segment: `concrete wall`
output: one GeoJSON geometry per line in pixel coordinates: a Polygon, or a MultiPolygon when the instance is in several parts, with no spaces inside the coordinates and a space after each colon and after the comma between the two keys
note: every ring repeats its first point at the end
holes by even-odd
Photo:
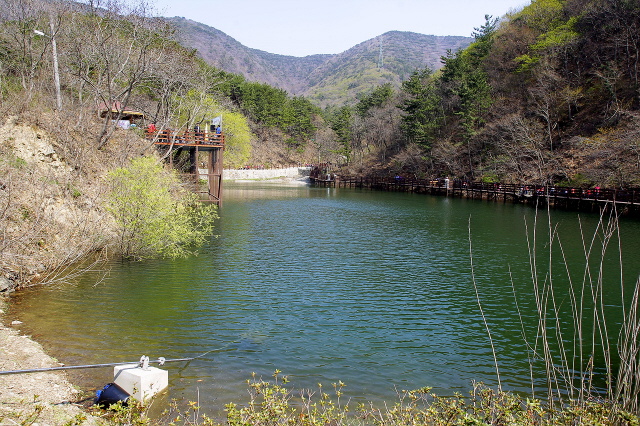
{"type": "Polygon", "coordinates": [[[255,180],[266,179],[289,178],[294,179],[309,176],[311,168],[309,167],[289,167],[291,168],[273,169],[265,169],[261,170],[251,169],[247,170],[225,169],[223,172],[223,180],[255,180]]]}

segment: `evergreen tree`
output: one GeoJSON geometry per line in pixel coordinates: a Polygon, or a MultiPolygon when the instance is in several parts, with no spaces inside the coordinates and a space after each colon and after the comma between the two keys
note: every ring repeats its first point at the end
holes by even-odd
{"type": "Polygon", "coordinates": [[[351,108],[347,106],[343,106],[332,114],[329,120],[331,129],[336,133],[336,140],[340,147],[334,152],[342,156],[347,164],[351,162],[353,154],[352,141],[352,122],[353,114],[351,108]]]}
{"type": "Polygon", "coordinates": [[[355,107],[356,112],[363,118],[372,108],[380,107],[393,96],[393,89],[391,83],[386,83],[377,87],[370,93],[360,98],[359,101],[355,107]]]}
{"type": "Polygon", "coordinates": [[[402,88],[406,98],[400,107],[405,113],[402,118],[402,129],[408,140],[421,146],[426,149],[430,149],[433,141],[442,122],[443,116],[442,110],[431,70],[428,67],[422,70],[414,72],[409,79],[402,84],[402,88]]]}
{"type": "Polygon", "coordinates": [[[459,121],[462,132],[462,142],[467,145],[468,168],[468,175],[473,179],[473,156],[471,142],[478,130],[486,121],[486,114],[492,103],[491,88],[486,70],[484,65],[484,61],[490,51],[497,24],[497,20],[486,14],[484,25],[474,31],[475,41],[467,49],[453,53],[449,52],[443,59],[444,65],[440,82],[444,94],[451,102],[451,113],[459,117],[459,121]]]}

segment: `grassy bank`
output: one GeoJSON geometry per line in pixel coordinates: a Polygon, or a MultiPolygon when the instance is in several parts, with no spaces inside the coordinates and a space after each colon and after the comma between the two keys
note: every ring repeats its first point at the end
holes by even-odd
{"type": "Polygon", "coordinates": [[[270,381],[254,377],[248,381],[250,402],[243,406],[232,403],[226,405],[226,419],[214,419],[202,413],[207,403],[189,402],[185,410],[179,411],[175,403],[158,419],[147,418],[143,406],[116,407],[111,420],[119,424],[148,425],[164,424],[179,425],[249,426],[268,425],[310,426],[369,425],[384,426],[417,425],[518,425],[522,426],[581,425],[639,425],[639,418],[635,415],[616,408],[616,404],[603,399],[594,400],[572,401],[562,406],[554,408],[542,400],[491,389],[481,384],[474,384],[468,395],[456,395],[452,397],[440,397],[427,388],[412,390],[398,390],[398,400],[389,402],[382,407],[371,404],[355,403],[345,399],[343,392],[346,385],[342,382],[334,383],[327,390],[319,383],[317,390],[297,389],[277,370],[270,381]]]}

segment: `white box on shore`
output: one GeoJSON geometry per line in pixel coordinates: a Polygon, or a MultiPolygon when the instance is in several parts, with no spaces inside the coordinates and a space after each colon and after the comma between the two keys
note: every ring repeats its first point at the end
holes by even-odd
{"type": "Polygon", "coordinates": [[[122,388],[134,398],[139,401],[144,402],[155,395],[168,387],[168,371],[153,367],[149,367],[145,370],[137,364],[131,364],[129,365],[120,365],[114,367],[114,382],[122,388]]]}

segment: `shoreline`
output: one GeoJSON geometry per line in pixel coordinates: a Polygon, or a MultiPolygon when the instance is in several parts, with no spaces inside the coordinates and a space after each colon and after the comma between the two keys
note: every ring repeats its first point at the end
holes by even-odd
{"type": "MultiPolygon", "coordinates": [[[[71,381],[65,372],[51,372],[8,374],[0,375],[0,425],[20,424],[55,425],[71,424],[78,425],[96,425],[109,424],[108,421],[90,414],[82,400],[91,397],[83,394],[71,381]]],[[[17,282],[5,277],[0,277],[4,279],[0,283],[0,371],[8,371],[60,366],[57,360],[48,354],[40,344],[29,335],[25,335],[20,329],[20,323],[12,324],[14,318],[9,317],[9,308],[12,304],[11,293],[15,290],[17,282]]],[[[232,179],[238,182],[247,182],[282,183],[290,185],[306,185],[309,179],[298,173],[294,176],[288,176],[280,170],[273,170],[274,176],[251,179],[232,179]]]]}
{"type": "MultiPolygon", "coordinates": [[[[78,402],[82,396],[63,372],[42,372],[35,373],[0,375],[0,424],[29,424],[50,425],[73,424],[92,425],[105,424],[100,419],[87,413],[78,402]]],[[[40,344],[27,335],[22,335],[7,316],[9,296],[0,294],[0,371],[10,371],[23,369],[51,367],[60,365],[57,361],[46,353],[40,344]]]]}

